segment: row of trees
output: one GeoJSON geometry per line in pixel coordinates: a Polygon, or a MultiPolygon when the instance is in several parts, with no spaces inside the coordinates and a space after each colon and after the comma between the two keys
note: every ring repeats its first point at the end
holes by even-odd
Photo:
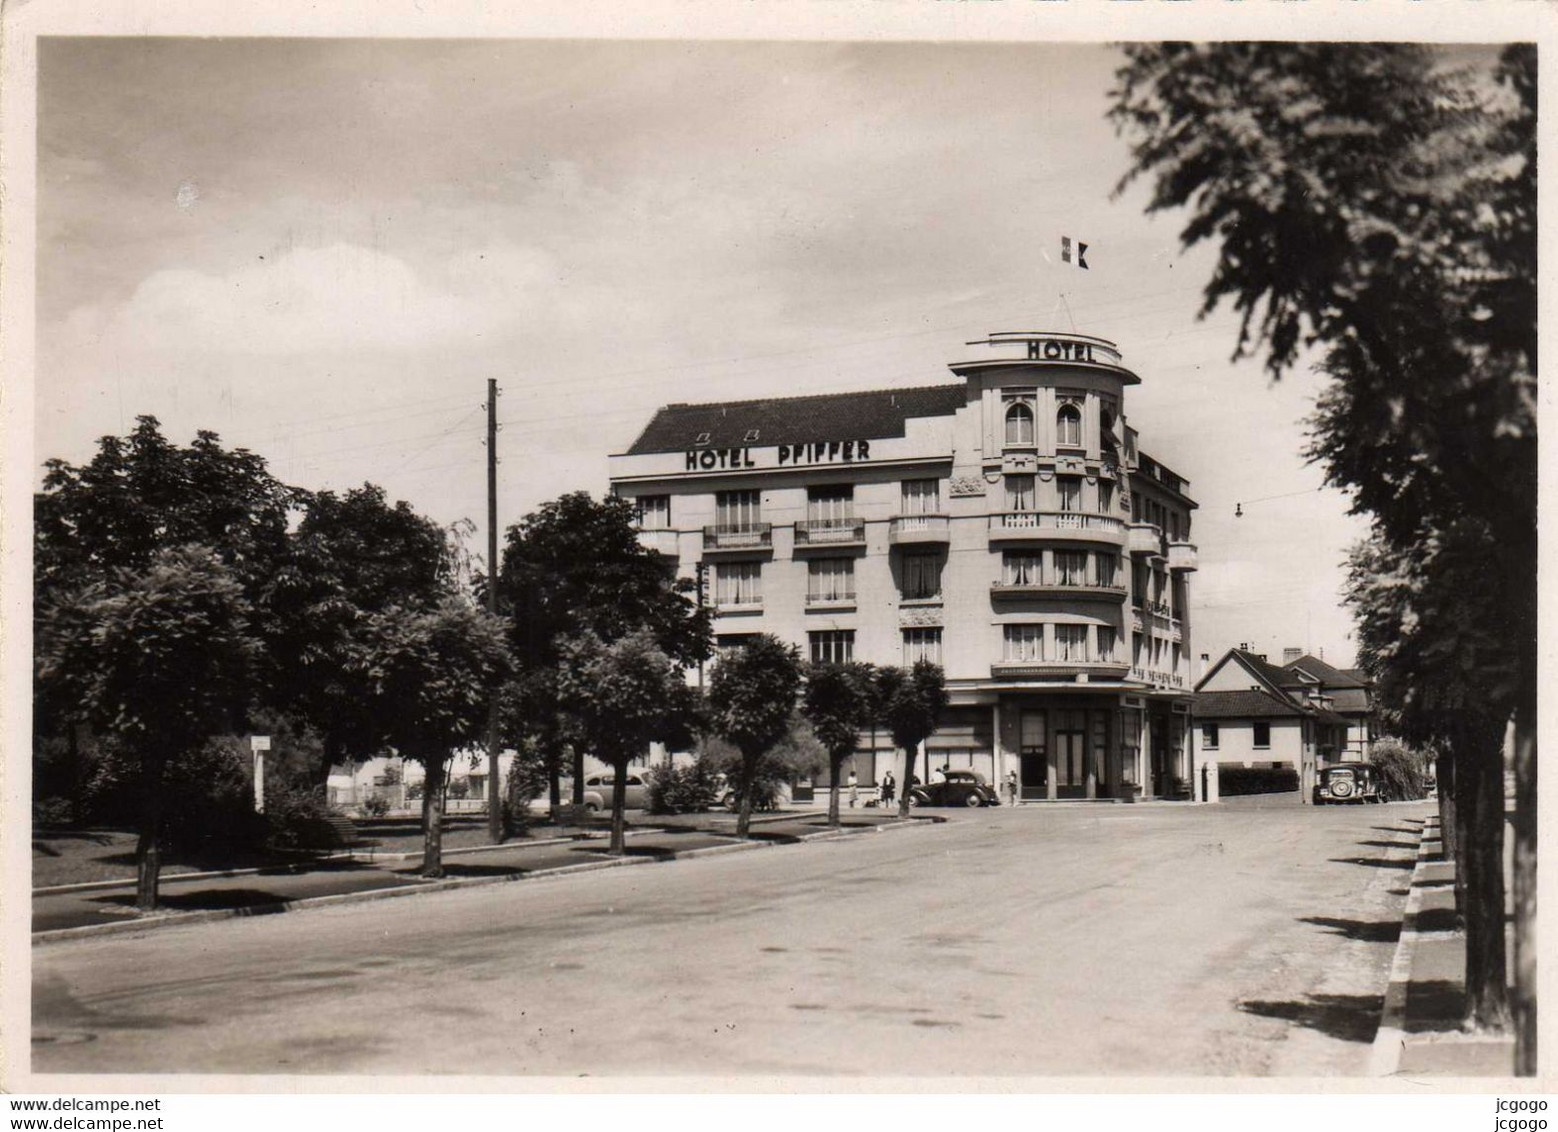
{"type": "Polygon", "coordinates": [[[939,669],[924,664],[911,671],[825,666],[808,674],[793,648],[768,636],[716,663],[707,696],[688,684],[684,672],[712,655],[711,619],[669,563],[640,546],[629,502],[574,493],[548,503],[509,529],[496,581],[473,569],[459,529],[446,531],[369,485],[342,495],[286,487],[251,452],[226,450],[206,431],[185,449],[167,442],[154,418],[142,417],[129,438],[107,437],[85,466],[53,461],[35,505],[35,763],[65,749],[68,774],[38,774],[72,791],[76,818],[82,817],[82,747],[110,743],[123,773],[107,777],[139,798],[138,905],[154,908],[170,783],[187,778],[217,737],[262,729],[287,735],[289,750],[309,752],[299,778],[321,799],[331,766],[392,750],[423,765],[424,876],[441,876],[442,787],[451,755],[483,740],[496,702],[502,740],[534,760],[524,775],[547,783],[555,811],[570,753],[576,802],[582,800],[582,753],[588,750],[617,769],[610,851],[623,851],[625,769],[655,742],[686,750],[699,734],[721,738],[739,751],[740,836],[747,833],[756,779],[804,718],[834,751],[853,753],[859,730],[881,720],[910,753],[931,732],[945,697],[939,669]],[[497,585],[498,615],[482,610],[489,583],[497,585]]]}
{"type": "Polygon", "coordinates": [[[1467,934],[1466,1026],[1499,1031],[1511,1022],[1505,955],[1503,737],[1512,722],[1515,736],[1515,998],[1518,1072],[1535,1072],[1535,756],[1537,539],[1536,370],[1536,50],[1529,44],[1451,54],[1421,44],[1220,44],[1131,45],[1118,75],[1111,117],[1134,138],[1132,178],[1153,177],[1150,210],[1188,209],[1183,243],[1215,242],[1220,251],[1202,313],[1228,299],[1244,318],[1234,356],[1263,349],[1269,374],[1277,379],[1311,348],[1333,380],[1319,401],[1309,454],[1372,521],[1371,538],[1351,554],[1348,598],[1356,611],[1361,662],[1373,675],[1395,733],[1439,751],[1446,845],[1457,861],[1457,895],[1467,934]]]}
{"type": "MultiPolygon", "coordinates": [[[[502,624],[474,604],[458,538],[370,485],[344,494],[301,491],[278,482],[253,452],[225,450],[214,434],[202,431],[188,448],[169,443],[154,418],[142,416],[128,438],[104,437],[94,458],[80,467],[52,460],[35,505],[34,586],[34,752],[62,743],[76,754],[107,742],[122,770],[115,785],[139,797],[138,907],[155,908],[170,774],[195,762],[216,736],[244,734],[259,725],[300,738],[315,760],[300,776],[322,793],[331,765],[391,747],[426,766],[430,787],[438,782],[450,750],[478,739],[492,693],[514,674],[502,624]]],[[[425,791],[430,860],[436,862],[441,790],[425,791]]],[[[80,818],[85,775],[72,768],[73,807],[80,818]]]]}

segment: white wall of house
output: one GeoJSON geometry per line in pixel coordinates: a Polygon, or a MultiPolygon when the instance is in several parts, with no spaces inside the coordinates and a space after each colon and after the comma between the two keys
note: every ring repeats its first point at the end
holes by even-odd
{"type": "Polygon", "coordinates": [[[1300,767],[1305,749],[1302,721],[1295,719],[1270,719],[1270,744],[1266,747],[1255,747],[1253,720],[1196,721],[1193,734],[1198,761],[1215,760],[1220,766],[1251,766],[1283,763],[1296,769],[1300,767]],[[1218,727],[1218,743],[1214,748],[1203,741],[1203,722],[1215,722],[1218,727]]]}

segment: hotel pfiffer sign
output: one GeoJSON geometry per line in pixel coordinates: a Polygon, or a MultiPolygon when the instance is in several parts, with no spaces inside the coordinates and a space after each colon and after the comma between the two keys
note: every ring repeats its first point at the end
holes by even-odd
{"type": "Polygon", "coordinates": [[[732,470],[754,468],[785,468],[837,463],[853,463],[870,460],[870,441],[862,439],[778,445],[774,447],[728,447],[693,449],[685,451],[685,470],[692,471],[732,470]]]}

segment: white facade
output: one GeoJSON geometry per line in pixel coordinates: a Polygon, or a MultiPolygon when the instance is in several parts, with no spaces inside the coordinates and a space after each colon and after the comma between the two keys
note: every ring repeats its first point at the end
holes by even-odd
{"type": "MultiPolygon", "coordinates": [[[[1136,434],[1125,423],[1125,390],[1138,382],[1111,343],[1082,336],[1022,331],[969,344],[982,356],[950,366],[961,384],[824,397],[663,408],[630,451],[610,458],[613,490],[641,503],[646,545],[675,559],[682,576],[702,576],[721,645],[735,645],[747,634],[771,633],[797,644],[809,659],[854,659],[901,666],[924,656],[944,666],[952,704],[929,748],[931,766],[972,767],[994,780],[1016,771],[1025,798],[1171,795],[1186,788],[1190,638],[1188,588],[1196,566],[1187,483],[1136,450],[1136,434]]],[[[891,762],[886,736],[864,736],[855,767],[862,783],[873,782],[891,762]]]]}

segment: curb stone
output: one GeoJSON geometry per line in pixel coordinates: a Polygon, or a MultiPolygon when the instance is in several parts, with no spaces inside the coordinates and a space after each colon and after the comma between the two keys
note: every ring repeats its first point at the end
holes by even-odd
{"type": "Polygon", "coordinates": [[[1420,934],[1416,925],[1423,901],[1424,886],[1422,879],[1429,856],[1428,845],[1439,843],[1438,815],[1428,814],[1420,832],[1415,864],[1409,880],[1401,930],[1392,963],[1380,1021],[1370,1054],[1367,1075],[1373,1077],[1393,1076],[1399,1067],[1406,1040],[1405,1016],[1416,945],[1420,934]]]}
{"type": "MultiPolygon", "coordinates": [[[[193,872],[162,873],[159,884],[163,885],[194,881],[262,875],[296,874],[309,871],[308,865],[329,861],[404,861],[421,857],[421,850],[379,853],[369,850],[348,850],[326,854],[288,865],[275,865],[250,868],[193,872]]],[[[497,845],[468,846],[445,849],[441,855],[447,857],[533,847],[541,847],[578,841],[609,838],[609,831],[591,831],[578,834],[554,837],[532,841],[512,841],[497,845]]],[[[132,876],[123,879],[92,881],[32,888],[31,897],[57,895],[132,887],[136,881],[132,876]]],[[[797,815],[788,813],[777,815],[753,815],[752,823],[792,820],[797,815]]],[[[657,827],[625,831],[628,837],[666,831],[657,827]]],[[[708,831],[715,836],[722,836],[718,831],[708,831]]]]}
{"type": "MultiPolygon", "coordinates": [[[[624,857],[576,863],[532,872],[483,877],[437,879],[360,892],[335,894],[233,908],[180,913],[159,913],[144,918],[99,925],[89,925],[32,933],[33,946],[103,935],[131,934],[173,926],[202,923],[397,898],[430,892],[447,891],[521,881],[540,881],[607,869],[654,864],[723,853],[775,848],[817,840],[841,840],[854,835],[854,831],[825,830],[818,833],[799,836],[795,841],[745,841],[680,851],[664,857],[624,857]]],[[[893,828],[913,828],[909,822],[875,824],[870,831],[880,832],[893,828]]],[[[922,820],[934,825],[946,822],[946,817],[929,814],[922,820]]]]}
{"type": "MultiPolygon", "coordinates": [[[[348,851],[328,854],[297,864],[198,872],[162,873],[158,886],[195,881],[263,875],[297,875],[312,871],[308,866],[312,863],[359,860],[372,861],[407,860],[422,856],[420,851],[377,854],[371,852],[348,851]]],[[[32,897],[46,896],[134,887],[135,877],[125,879],[93,881],[31,889],[32,897]]],[[[571,842],[580,838],[569,836],[517,843],[451,848],[443,851],[442,856],[447,857],[523,847],[540,847],[571,842]]]]}

